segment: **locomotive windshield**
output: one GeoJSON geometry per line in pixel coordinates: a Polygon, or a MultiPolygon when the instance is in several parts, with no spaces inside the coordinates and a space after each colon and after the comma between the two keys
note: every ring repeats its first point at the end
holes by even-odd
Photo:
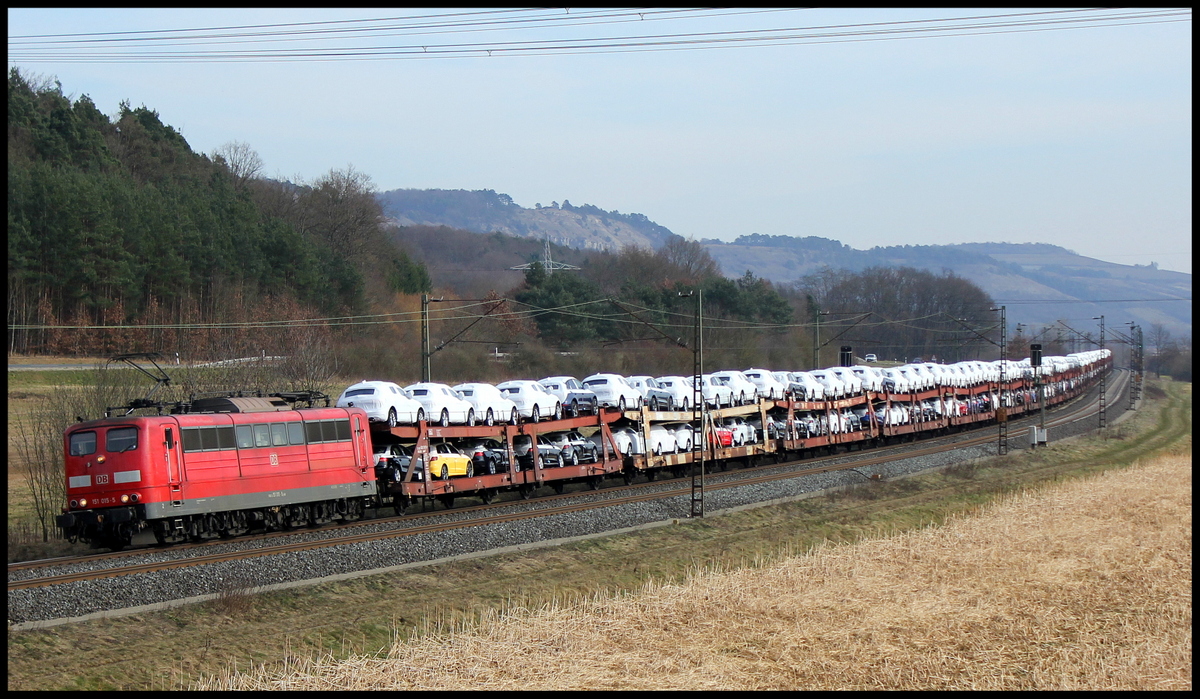
{"type": "Polygon", "coordinates": [[[132,450],[137,448],[137,427],[121,427],[109,429],[106,435],[106,450],[111,453],[119,453],[132,450]]]}
{"type": "Polygon", "coordinates": [[[69,447],[69,454],[72,456],[85,456],[95,453],[97,441],[95,431],[86,431],[84,432],[76,432],[70,436],[69,447]]]}

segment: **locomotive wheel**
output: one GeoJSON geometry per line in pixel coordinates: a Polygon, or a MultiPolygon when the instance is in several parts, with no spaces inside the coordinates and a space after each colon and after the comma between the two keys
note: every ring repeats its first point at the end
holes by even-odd
{"type": "Polygon", "coordinates": [[[401,516],[405,514],[409,504],[409,500],[407,496],[403,495],[398,495],[393,497],[392,504],[396,516],[401,516]]]}
{"type": "Polygon", "coordinates": [[[133,534],[131,526],[127,523],[119,523],[114,529],[108,541],[108,547],[113,551],[119,551],[130,545],[133,534]]]}

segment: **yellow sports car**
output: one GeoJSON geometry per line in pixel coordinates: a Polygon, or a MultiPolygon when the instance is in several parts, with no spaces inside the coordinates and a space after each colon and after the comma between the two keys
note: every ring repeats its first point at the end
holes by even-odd
{"type": "Polygon", "coordinates": [[[430,445],[428,460],[430,476],[443,479],[460,476],[472,477],[474,473],[473,463],[471,458],[460,451],[452,444],[444,442],[430,445]]]}

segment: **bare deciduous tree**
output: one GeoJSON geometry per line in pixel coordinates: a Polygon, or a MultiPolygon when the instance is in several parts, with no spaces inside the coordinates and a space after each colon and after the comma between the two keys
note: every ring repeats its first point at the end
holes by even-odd
{"type": "Polygon", "coordinates": [[[694,240],[687,240],[679,236],[672,236],[658,252],[662,259],[674,266],[691,282],[695,282],[710,277],[721,275],[720,267],[707,251],[702,244],[694,240]]]}
{"type": "Polygon", "coordinates": [[[263,162],[260,156],[246,143],[238,141],[231,141],[215,149],[212,156],[214,161],[224,163],[229,170],[234,180],[235,186],[239,191],[245,188],[249,181],[258,177],[263,168],[263,162]]]}
{"type": "Polygon", "coordinates": [[[352,259],[359,259],[372,240],[382,235],[381,229],[384,218],[381,207],[374,195],[375,189],[370,176],[357,170],[351,165],[345,170],[334,169],[318,180],[300,197],[301,219],[298,223],[301,230],[327,242],[333,250],[352,259]]]}

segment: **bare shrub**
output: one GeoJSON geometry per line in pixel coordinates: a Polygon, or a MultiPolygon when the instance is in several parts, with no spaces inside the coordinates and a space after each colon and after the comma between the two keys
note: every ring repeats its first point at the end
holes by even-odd
{"type": "Polygon", "coordinates": [[[231,617],[241,617],[246,615],[254,608],[254,584],[244,576],[234,573],[223,576],[219,581],[216,592],[217,596],[207,602],[208,606],[219,614],[231,617]]]}

